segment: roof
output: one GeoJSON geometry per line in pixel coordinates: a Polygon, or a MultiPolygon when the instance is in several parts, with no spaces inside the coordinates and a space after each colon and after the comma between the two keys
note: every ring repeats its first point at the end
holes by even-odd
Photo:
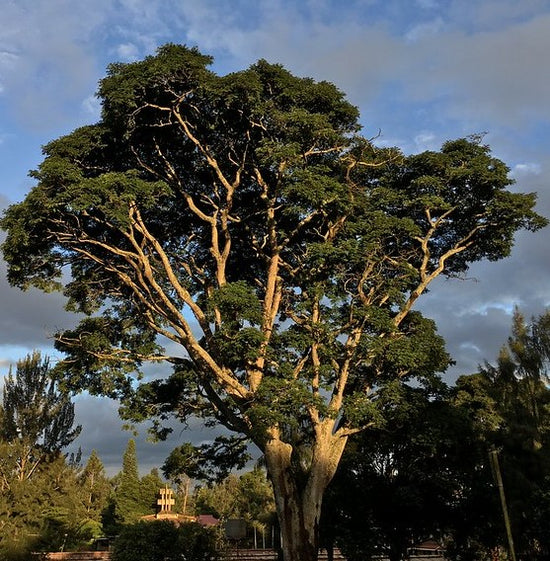
{"type": "Polygon", "coordinates": [[[196,517],[196,521],[203,526],[214,526],[219,524],[219,520],[212,515],[208,514],[201,514],[196,517]]]}

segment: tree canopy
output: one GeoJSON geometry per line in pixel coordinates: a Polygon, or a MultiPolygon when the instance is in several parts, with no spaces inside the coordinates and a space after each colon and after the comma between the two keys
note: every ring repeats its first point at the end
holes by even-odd
{"type": "Polygon", "coordinates": [[[21,288],[64,289],[70,309],[87,315],[75,329],[57,334],[57,348],[67,354],[62,381],[66,387],[122,398],[129,418],[201,415],[208,422],[219,422],[253,442],[264,452],[274,489],[288,559],[313,559],[322,493],[334,473],[349,434],[380,423],[395,386],[407,379],[428,380],[450,362],[433,323],[412,308],[437,275],[461,276],[473,261],[501,259],[510,253],[517,229],[537,230],[547,222],[534,211],[535,195],[509,191],[508,169],[477,137],[446,142],[441,149],[406,157],[398,148],[381,148],[359,134],[358,111],[333,84],[294,76],[282,67],[262,60],[242,71],[219,77],[207,68],[212,60],[195,49],[169,44],[141,62],[111,65],[98,90],[103,109],[100,123],[78,129],[44,147],[45,159],[33,175],[37,183],[23,202],[8,207],[0,225],[8,232],[3,247],[10,282],[21,288]],[[149,361],[174,363],[173,376],[137,387],[132,381],[144,363],[149,361]]]}

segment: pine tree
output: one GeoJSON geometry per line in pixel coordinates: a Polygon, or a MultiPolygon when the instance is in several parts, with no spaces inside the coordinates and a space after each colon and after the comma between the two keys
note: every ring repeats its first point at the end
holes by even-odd
{"type": "Polygon", "coordinates": [[[86,465],[79,477],[79,484],[82,490],[81,500],[88,519],[93,521],[100,522],[101,518],[101,514],[106,505],[110,487],[108,478],[105,473],[104,467],[96,451],[92,450],[86,465]]]}
{"type": "Polygon", "coordinates": [[[122,523],[128,523],[136,521],[141,513],[140,504],[140,486],[138,465],[136,451],[135,441],[131,438],[123,455],[122,471],[121,471],[116,489],[115,502],[115,515],[118,521],[122,523]]]}
{"type": "Polygon", "coordinates": [[[151,514],[155,512],[156,507],[156,503],[160,488],[164,487],[165,483],[160,476],[157,468],[153,468],[150,472],[143,477],[140,482],[140,497],[141,509],[143,514],[151,514]]]}
{"type": "Polygon", "coordinates": [[[70,400],[68,393],[60,390],[53,378],[48,357],[42,358],[40,353],[36,351],[17,362],[15,375],[10,371],[5,381],[0,418],[0,440],[11,444],[18,459],[14,467],[18,479],[22,481],[31,477],[39,464],[49,456],[54,456],[67,446],[80,434],[81,425],[74,427],[74,405],[70,400]]]}

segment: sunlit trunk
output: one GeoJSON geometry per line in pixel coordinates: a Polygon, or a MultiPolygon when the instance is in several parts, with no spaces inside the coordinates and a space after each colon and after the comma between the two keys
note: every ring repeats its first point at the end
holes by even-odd
{"type": "Polygon", "coordinates": [[[316,561],[318,556],[319,534],[319,527],[323,495],[335,472],[345,444],[343,439],[336,440],[329,436],[326,440],[322,440],[315,445],[310,469],[306,475],[297,475],[291,464],[292,449],[290,445],[275,439],[268,442],[265,448],[265,455],[268,471],[273,485],[280,528],[284,561],[316,561]]]}

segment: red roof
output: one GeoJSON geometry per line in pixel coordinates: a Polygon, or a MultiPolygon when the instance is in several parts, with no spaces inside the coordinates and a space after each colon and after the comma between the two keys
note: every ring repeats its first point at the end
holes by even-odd
{"type": "Polygon", "coordinates": [[[201,514],[196,517],[196,521],[203,526],[214,526],[219,524],[219,520],[212,515],[208,514],[201,514]]]}

